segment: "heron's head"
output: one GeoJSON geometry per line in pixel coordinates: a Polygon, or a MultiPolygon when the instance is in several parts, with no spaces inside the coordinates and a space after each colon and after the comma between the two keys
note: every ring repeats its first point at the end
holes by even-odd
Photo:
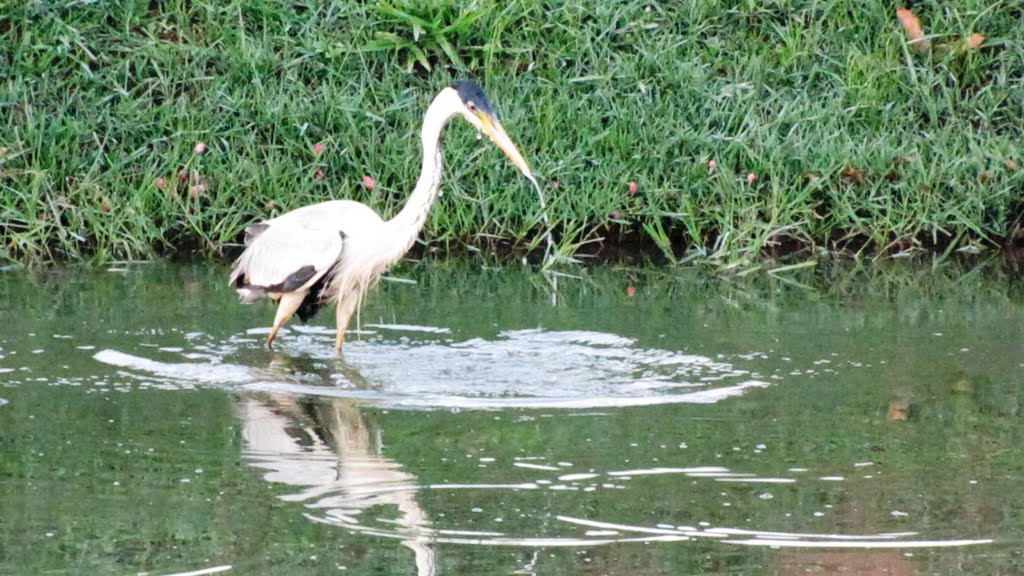
{"type": "Polygon", "coordinates": [[[506,133],[501,124],[497,119],[487,97],[481,88],[474,82],[470,80],[458,80],[451,85],[451,89],[455,91],[462,103],[459,113],[481,133],[489,137],[506,155],[519,170],[531,180],[534,179],[531,169],[512,140],[506,133]]]}

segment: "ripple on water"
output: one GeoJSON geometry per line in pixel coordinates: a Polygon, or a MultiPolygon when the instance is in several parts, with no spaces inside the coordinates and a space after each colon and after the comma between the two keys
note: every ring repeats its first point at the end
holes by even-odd
{"type": "MultiPolygon", "coordinates": [[[[603,332],[522,330],[501,332],[494,340],[475,338],[462,341],[420,341],[402,337],[397,341],[381,338],[371,342],[353,342],[347,347],[344,361],[334,359],[333,349],[324,348],[322,329],[303,329],[292,342],[323,361],[325,373],[310,379],[292,369],[256,368],[227,362],[223,359],[253,345],[249,338],[198,348],[163,347],[162,352],[179,355],[181,359],[202,361],[160,361],[115,350],[102,350],[93,356],[101,362],[172,382],[234,386],[255,390],[359,399],[393,407],[494,408],[578,408],[636,406],[676,403],[713,403],[769,384],[765,379],[726,358],[716,358],[640,346],[635,340],[603,332]]],[[[377,324],[377,330],[447,334],[446,329],[377,324]]]]}
{"type": "MultiPolygon", "coordinates": [[[[344,443],[330,443],[309,430],[298,438],[287,399],[272,402],[246,396],[239,402],[246,456],[252,465],[264,471],[266,481],[294,486],[295,491],[280,498],[303,505],[306,519],[378,537],[400,540],[423,559],[434,554],[424,543],[526,547],[585,547],[624,542],[680,542],[711,539],[726,545],[844,549],[933,548],[990,544],[991,539],[928,539],[913,531],[865,533],[801,532],[716,525],[697,517],[668,517],[656,498],[678,498],[678,492],[652,489],[650,479],[676,475],[689,492],[697,491],[715,481],[796,483],[794,478],[768,478],[719,466],[687,466],[583,471],[566,462],[548,463],[544,457],[516,458],[488,462],[498,474],[521,479],[523,470],[533,474],[532,480],[512,482],[424,484],[397,462],[385,456],[357,410],[346,404],[325,403],[334,436],[347,438],[344,443]],[[572,494],[588,492],[587,510],[615,509],[600,503],[619,501],[623,490],[639,490],[649,495],[650,513],[635,509],[632,518],[650,518],[642,523],[568,513],[579,508],[572,494]],[[429,512],[418,503],[423,498],[450,508],[429,512]],[[493,502],[499,508],[469,507],[472,502],[493,502]],[[430,491],[445,492],[445,498],[424,497],[430,491]],[[542,518],[531,519],[528,510],[543,510],[542,518]],[[501,493],[502,497],[484,497],[489,493],[501,493]]],[[[772,493],[752,487],[761,506],[775,500],[772,493]]],[[[813,490],[826,476],[801,478],[800,483],[813,490]]]]}
{"type": "MultiPolygon", "coordinates": [[[[847,481],[842,471],[791,468],[777,476],[719,466],[632,463],[627,470],[575,468],[571,462],[523,456],[508,461],[480,458],[494,481],[425,483],[381,452],[372,439],[346,443],[344,448],[314,439],[292,437],[300,428],[286,415],[300,411],[276,411],[250,395],[242,395],[246,458],[270,482],[296,487],[282,498],[300,504],[306,519],[380,537],[398,539],[421,555],[428,554],[424,541],[509,546],[591,546],[619,542],[682,542],[709,538],[731,545],[820,548],[929,548],[989,543],[990,539],[935,539],[913,531],[854,534],[778,531],[769,526],[739,528],[726,520],[714,524],[702,518],[668,517],[639,509],[627,519],[602,514],[627,491],[674,496],[654,488],[654,482],[677,479],[688,488],[747,484],[758,506],[780,506],[782,486],[833,485],[847,481]],[[479,509],[470,523],[464,521],[468,509],[429,514],[417,503],[424,494],[439,491],[457,496],[439,499],[457,506],[496,491],[518,504],[518,509],[479,509]],[[572,498],[583,493],[594,502],[592,515],[580,514],[572,498]],[[544,521],[531,519],[529,510],[543,510],[544,521]],[[382,518],[381,507],[391,512],[382,518]]],[[[719,401],[787,378],[791,365],[764,376],[753,369],[764,353],[709,357],[641,345],[636,340],[599,332],[527,330],[507,331],[492,339],[460,339],[445,330],[375,324],[372,339],[351,342],[342,361],[334,356],[330,330],[313,328],[294,331],[287,345],[291,356],[269,356],[249,332],[223,341],[195,332],[168,346],[96,351],[93,358],[116,369],[92,376],[111,388],[127,382],[170,389],[214,386],[237,390],[268,390],[279,403],[292,397],[289,392],[364,401],[384,406],[458,408],[581,408],[719,401]]],[[[359,439],[358,409],[353,409],[353,433],[343,437],[359,439]]],[[[732,498],[728,508],[742,514],[744,502],[732,498]]]]}

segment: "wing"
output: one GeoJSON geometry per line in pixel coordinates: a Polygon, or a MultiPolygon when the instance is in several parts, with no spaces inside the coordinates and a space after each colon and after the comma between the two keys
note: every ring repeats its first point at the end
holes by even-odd
{"type": "Polygon", "coordinates": [[[246,249],[235,263],[229,281],[238,291],[244,302],[252,302],[269,292],[288,292],[311,288],[340,262],[347,239],[370,236],[384,224],[381,218],[371,209],[360,203],[348,200],[333,200],[299,208],[272,219],[247,227],[245,235],[246,249]]]}
{"type": "Polygon", "coordinates": [[[300,218],[271,220],[257,225],[263,230],[253,235],[247,234],[248,243],[245,250],[235,263],[229,281],[237,289],[245,302],[255,300],[267,293],[284,293],[307,289],[328,272],[341,257],[345,235],[337,226],[300,218]]]}

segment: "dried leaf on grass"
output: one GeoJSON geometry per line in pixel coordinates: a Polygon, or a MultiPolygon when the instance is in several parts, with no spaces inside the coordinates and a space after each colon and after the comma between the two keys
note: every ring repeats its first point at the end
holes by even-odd
{"type": "Polygon", "coordinates": [[[933,46],[931,40],[926,34],[920,20],[910,9],[901,8],[896,11],[897,17],[908,35],[908,44],[918,53],[926,53],[932,50],[939,54],[945,54],[951,52],[961,52],[979,49],[985,43],[986,37],[982,34],[973,34],[961,41],[944,43],[939,43],[933,46]]]}
{"type": "Polygon", "coordinates": [[[965,41],[965,48],[971,50],[976,49],[982,46],[986,39],[984,35],[975,33],[968,37],[965,41]]]}
{"type": "Polygon", "coordinates": [[[841,175],[847,180],[858,185],[864,185],[867,181],[866,173],[862,170],[852,166],[847,166],[841,171],[841,175]]]}
{"type": "Polygon", "coordinates": [[[922,26],[919,19],[909,9],[903,8],[899,8],[896,13],[909,38],[909,42],[912,47],[919,52],[926,52],[930,47],[930,40],[926,37],[922,26]]]}

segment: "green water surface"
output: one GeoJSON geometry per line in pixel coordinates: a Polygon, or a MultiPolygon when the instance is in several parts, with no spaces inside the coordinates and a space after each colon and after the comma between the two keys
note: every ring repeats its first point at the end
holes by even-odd
{"type": "Polygon", "coordinates": [[[342,358],[334,354],[331,313],[282,334],[273,353],[262,346],[272,309],[238,305],[221,266],[134,265],[103,270],[8,271],[0,274],[0,571],[5,574],[767,574],[1015,574],[1024,571],[1022,412],[1024,381],[1024,301],[1012,275],[993,267],[974,270],[848,269],[808,271],[788,279],[713,280],[686,270],[590,269],[579,279],[562,279],[554,306],[545,280],[528,269],[490,270],[467,264],[407,264],[396,275],[415,282],[386,282],[365,308],[342,358]]]}

